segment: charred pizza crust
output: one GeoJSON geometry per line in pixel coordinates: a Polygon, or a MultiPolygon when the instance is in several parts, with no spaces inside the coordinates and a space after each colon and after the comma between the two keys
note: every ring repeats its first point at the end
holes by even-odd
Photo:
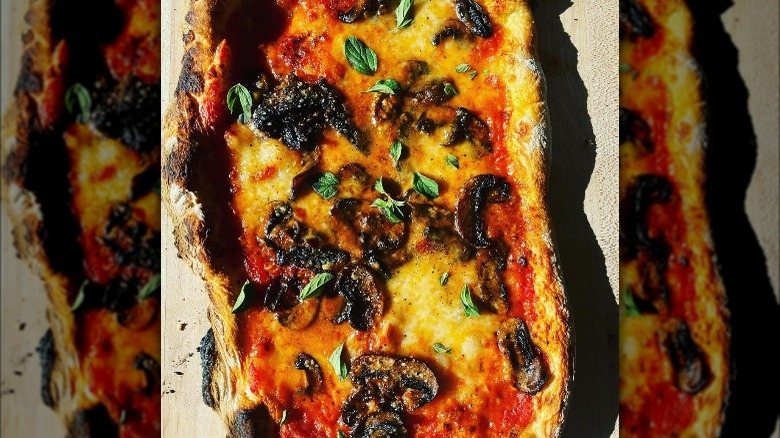
{"type": "MultiPolygon", "coordinates": [[[[225,146],[217,140],[230,125],[216,114],[224,113],[224,97],[231,85],[231,63],[229,42],[236,43],[234,15],[241,7],[241,1],[222,2],[193,0],[187,13],[181,76],[165,120],[163,154],[163,199],[172,217],[175,243],[179,253],[204,281],[210,300],[208,315],[212,328],[202,342],[200,350],[203,363],[203,401],[217,411],[233,436],[264,436],[280,419],[282,412],[247,400],[244,386],[249,379],[242,358],[238,318],[232,311],[238,293],[246,277],[241,260],[229,260],[230,246],[237,243],[214,237],[229,234],[231,210],[227,188],[227,175],[215,175],[208,170],[225,146]]],[[[549,139],[544,79],[536,58],[531,11],[524,2],[489,2],[488,10],[502,11],[498,21],[503,37],[496,50],[501,56],[499,76],[506,81],[508,105],[514,110],[508,118],[506,134],[507,164],[517,181],[523,181],[523,214],[530,233],[526,243],[532,258],[527,261],[536,266],[533,283],[540,292],[545,315],[528,328],[535,344],[544,348],[552,380],[540,393],[535,415],[534,432],[543,436],[556,436],[561,429],[568,400],[573,358],[571,330],[547,214],[545,195],[549,139]]],[[[299,63],[308,65],[305,58],[299,63]]]]}
{"type": "MultiPolygon", "coordinates": [[[[66,0],[32,0],[26,14],[21,69],[11,103],[4,114],[2,130],[2,198],[13,227],[11,231],[18,254],[43,281],[48,295],[47,316],[51,327],[39,342],[42,402],[60,415],[70,436],[103,436],[110,433],[137,436],[137,424],[154,434],[154,399],[159,412],[159,395],[144,392],[159,381],[159,304],[157,298],[137,302],[133,295],[159,268],[159,225],[155,231],[155,211],[159,222],[159,202],[148,173],[158,173],[159,149],[153,121],[157,119],[155,103],[159,98],[159,60],[150,55],[148,48],[159,42],[159,5],[155,16],[154,2],[127,2],[120,7],[110,2],[95,2],[95,13],[104,14],[106,27],[96,26],[85,32],[84,15],[73,17],[78,8],[66,0]],[[149,403],[106,398],[102,391],[110,391],[93,373],[108,367],[129,375],[125,382],[144,380],[150,387],[137,389],[149,403]],[[69,85],[84,80],[91,88],[91,115],[81,123],[76,123],[64,100],[69,85]],[[129,355],[138,348],[148,351],[146,363],[111,363],[117,356],[100,356],[88,351],[98,338],[126,347],[129,355]],[[103,193],[90,189],[88,180],[101,172],[103,177],[92,181],[103,193]],[[125,226],[132,222],[137,237],[131,239],[125,226]],[[124,290],[123,294],[109,294],[110,284],[124,290]],[[119,207],[127,216],[110,218],[119,207]],[[106,273],[100,270],[103,256],[115,261],[105,261],[106,273]],[[91,252],[89,245],[92,238],[99,249],[91,252]],[[147,416],[150,423],[139,423],[139,416],[147,416]],[[139,337],[139,342],[128,342],[129,337],[139,337]],[[117,246],[109,249],[111,238],[117,246]],[[96,295],[105,288],[105,296],[96,295]]],[[[122,377],[112,384],[121,386],[122,377]]]]}
{"type": "Polygon", "coordinates": [[[691,53],[694,19],[684,1],[621,0],[620,192],[621,196],[620,274],[622,310],[620,324],[620,392],[621,436],[718,436],[728,396],[729,367],[729,331],[725,292],[718,272],[705,201],[706,105],[702,96],[703,74],[691,53]]]}

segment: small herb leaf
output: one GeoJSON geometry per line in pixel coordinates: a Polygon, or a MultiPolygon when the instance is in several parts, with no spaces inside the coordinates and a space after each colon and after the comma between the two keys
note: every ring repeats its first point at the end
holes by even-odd
{"type": "Polygon", "coordinates": [[[467,72],[471,70],[471,66],[470,65],[466,63],[461,63],[463,64],[460,64],[455,67],[455,71],[459,73],[463,73],[467,72]]]}
{"type": "Polygon", "coordinates": [[[476,77],[477,73],[476,71],[472,71],[469,75],[470,79],[472,80],[476,77]]]}
{"type": "Polygon", "coordinates": [[[337,438],[346,438],[346,434],[342,431],[340,429],[337,433],[337,438]]]}
{"type": "Polygon", "coordinates": [[[458,158],[451,154],[450,154],[445,157],[445,162],[449,165],[457,169],[459,168],[459,162],[458,158]]]}
{"type": "Polygon", "coordinates": [[[622,295],[622,301],[624,308],[625,315],[629,317],[639,316],[641,314],[634,300],[633,292],[630,286],[624,288],[622,295]]]}
{"type": "Polygon", "coordinates": [[[252,98],[248,89],[240,83],[238,83],[229,89],[227,96],[227,104],[231,114],[239,113],[238,118],[239,122],[243,123],[247,123],[251,117],[252,98]]]}
{"type": "Polygon", "coordinates": [[[138,299],[143,300],[152,296],[160,291],[160,286],[161,278],[160,274],[156,274],[151,277],[138,293],[138,299]]]}
{"type": "Polygon", "coordinates": [[[288,418],[288,411],[286,410],[284,410],[282,414],[281,418],[279,422],[280,426],[285,424],[288,418]]]}
{"type": "Polygon", "coordinates": [[[379,80],[376,84],[369,88],[366,92],[375,92],[394,95],[401,91],[401,86],[396,80],[392,79],[382,79],[384,80],[379,80]]]}
{"type": "Polygon", "coordinates": [[[232,312],[234,314],[240,313],[246,310],[253,302],[255,298],[255,290],[253,284],[248,280],[246,280],[242,287],[240,292],[233,307],[232,312]]]}
{"type": "Polygon", "coordinates": [[[464,312],[465,316],[470,317],[475,317],[480,315],[479,311],[476,306],[473,302],[470,289],[466,283],[462,289],[460,298],[464,308],[464,312]]]}
{"type": "Polygon", "coordinates": [[[346,38],[344,49],[345,56],[352,67],[360,73],[371,76],[376,73],[378,65],[378,60],[375,52],[362,41],[356,37],[352,36],[346,38]]]}
{"type": "Polygon", "coordinates": [[[333,274],[326,272],[318,273],[301,291],[299,297],[300,300],[304,300],[317,297],[321,295],[323,291],[324,286],[334,278],[333,274]]]}
{"type": "Polygon", "coordinates": [[[439,280],[440,285],[442,286],[446,285],[448,281],[450,276],[449,272],[446,272],[442,274],[439,280]]]}
{"type": "Polygon", "coordinates": [[[343,380],[347,378],[348,372],[346,364],[342,361],[341,357],[344,346],[343,342],[334,350],[329,359],[329,361],[340,380],[343,380]]]}
{"type": "Polygon", "coordinates": [[[81,285],[77,294],[72,304],[71,309],[74,312],[78,310],[83,304],[85,300],[86,294],[86,289],[89,283],[86,279],[81,285]]]}
{"type": "Polygon", "coordinates": [[[372,206],[380,209],[391,223],[400,223],[402,220],[403,214],[401,210],[392,202],[386,201],[380,198],[375,200],[372,204],[372,206]]]}
{"type": "Polygon", "coordinates": [[[340,181],[333,173],[329,172],[324,172],[312,186],[313,190],[323,198],[325,199],[329,199],[336,195],[338,191],[337,185],[338,185],[340,181]]]}
{"type": "Polygon", "coordinates": [[[412,185],[415,191],[425,196],[429,199],[433,199],[439,196],[439,190],[438,183],[434,180],[418,172],[414,172],[412,185]]]}
{"type": "Polygon", "coordinates": [[[457,89],[454,84],[450,82],[446,82],[444,85],[444,91],[446,95],[451,97],[454,96],[458,95],[459,93],[457,89]]]}
{"type": "Polygon", "coordinates": [[[390,149],[389,156],[393,159],[394,163],[397,167],[403,151],[403,147],[402,142],[396,141],[391,144],[390,149]]]}
{"type": "Polygon", "coordinates": [[[442,344],[438,342],[433,344],[433,350],[437,353],[443,353],[450,354],[452,351],[452,349],[447,347],[442,344]]]}
{"type": "Polygon", "coordinates": [[[124,424],[126,420],[127,415],[127,411],[126,409],[122,409],[122,410],[119,417],[118,424],[124,424]]]}
{"type": "Polygon", "coordinates": [[[408,27],[413,21],[413,10],[414,0],[401,0],[401,1],[395,12],[396,16],[397,28],[402,29],[408,27]]]}
{"type": "Polygon", "coordinates": [[[69,87],[65,95],[65,102],[66,108],[70,114],[74,114],[74,112],[79,111],[80,113],[76,119],[79,123],[86,123],[90,115],[91,103],[92,103],[89,91],[80,83],[75,83],[69,87]]]}

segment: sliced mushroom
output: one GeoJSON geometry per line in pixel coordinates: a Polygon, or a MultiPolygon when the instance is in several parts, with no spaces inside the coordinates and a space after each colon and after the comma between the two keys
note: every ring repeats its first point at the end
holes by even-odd
{"type": "Polygon", "coordinates": [[[510,197],[510,185],[502,178],[489,174],[482,174],[469,179],[460,189],[455,209],[455,224],[457,233],[467,243],[475,248],[487,248],[491,242],[487,237],[481,215],[488,202],[495,203],[506,202],[510,197]]]}
{"type": "Polygon", "coordinates": [[[492,152],[492,143],[490,139],[490,133],[487,124],[465,108],[459,107],[456,111],[455,118],[447,135],[445,143],[443,145],[449,147],[460,143],[464,141],[468,141],[479,149],[480,154],[492,152]]]}
{"type": "Polygon", "coordinates": [[[312,271],[335,271],[348,262],[349,257],[347,253],[337,249],[319,248],[301,244],[303,245],[292,247],[289,251],[283,252],[277,252],[276,260],[279,264],[284,265],[289,264],[296,267],[312,271]]]}
{"type": "Polygon", "coordinates": [[[372,16],[388,14],[393,11],[398,3],[396,0],[358,0],[358,4],[346,12],[338,12],[337,16],[340,21],[347,23],[352,23],[364,20],[372,16]]]}
{"type": "Polygon", "coordinates": [[[479,278],[475,292],[479,299],[489,307],[493,311],[500,314],[505,314],[508,310],[508,293],[507,288],[502,279],[502,273],[506,267],[506,262],[508,250],[502,241],[498,243],[488,250],[480,250],[478,257],[477,266],[479,278]]]}
{"type": "Polygon", "coordinates": [[[705,388],[711,380],[711,373],[705,357],[693,338],[686,322],[682,320],[678,320],[675,327],[672,332],[667,335],[666,342],[666,347],[670,357],[673,368],[676,374],[674,383],[681,390],[689,394],[696,394],[705,388]]]}
{"type": "MultiPolygon", "coordinates": [[[[438,393],[438,383],[432,370],[423,362],[414,358],[387,355],[382,353],[367,353],[353,360],[350,377],[356,388],[347,399],[341,410],[343,423],[353,426],[353,433],[360,432],[368,425],[376,425],[375,430],[383,430],[378,426],[384,422],[387,426],[402,426],[401,415],[414,410],[431,401],[438,393]],[[395,414],[390,416],[385,414],[395,414]]],[[[399,430],[392,428],[386,430],[399,430]]]]}
{"type": "Polygon", "coordinates": [[[373,118],[375,123],[388,122],[396,120],[401,114],[403,98],[401,96],[382,93],[375,93],[372,100],[372,110],[373,118]]]}
{"type": "Polygon", "coordinates": [[[634,0],[620,0],[619,5],[619,19],[620,23],[619,30],[619,35],[621,40],[626,36],[632,40],[638,37],[647,38],[652,37],[655,31],[655,26],[646,9],[634,0]]]}
{"type": "Polygon", "coordinates": [[[134,78],[116,87],[112,87],[110,91],[94,101],[90,116],[96,128],[109,137],[121,140],[121,144],[136,151],[143,152],[149,152],[159,145],[159,137],[158,133],[160,116],[160,107],[158,103],[160,96],[160,89],[159,85],[148,84],[139,79],[134,78]],[[134,123],[126,123],[130,119],[134,123]]]}
{"type": "Polygon", "coordinates": [[[429,65],[425,61],[413,59],[404,62],[402,68],[401,79],[405,84],[410,85],[416,82],[420,78],[430,73],[429,65]]]}
{"type": "Polygon", "coordinates": [[[41,380],[40,393],[43,403],[52,409],[57,403],[57,394],[51,393],[54,389],[51,384],[51,379],[56,357],[56,352],[52,330],[49,328],[41,338],[36,349],[39,355],[39,362],[41,370],[41,380]]]}
{"type": "Polygon", "coordinates": [[[640,313],[664,313],[668,310],[670,294],[666,279],[666,271],[671,250],[668,244],[662,239],[654,239],[649,246],[640,252],[637,261],[640,275],[642,280],[639,286],[634,291],[634,298],[640,313]]]}
{"type": "Polygon", "coordinates": [[[448,83],[452,84],[454,82],[449,78],[437,78],[426,82],[419,87],[410,92],[412,101],[417,105],[422,107],[439,106],[452,99],[453,96],[447,94],[445,90],[445,85],[448,83]]]}
{"type": "Polygon", "coordinates": [[[456,14],[459,20],[467,27],[469,31],[478,36],[485,38],[492,36],[493,32],[493,28],[489,17],[486,11],[474,0],[454,0],[456,14]]]}
{"type": "Polygon", "coordinates": [[[362,148],[358,130],[353,121],[350,113],[335,90],[330,87],[323,78],[314,84],[302,81],[293,73],[284,78],[281,84],[272,91],[264,95],[254,113],[253,120],[254,127],[273,138],[280,139],[289,149],[309,151],[313,150],[323,130],[328,124],[358,149],[362,148]]]}
{"type": "Polygon", "coordinates": [[[471,259],[474,254],[474,250],[469,245],[465,244],[455,231],[453,226],[454,218],[453,213],[449,210],[422,200],[416,193],[410,193],[407,201],[412,207],[412,222],[417,223],[421,222],[425,224],[423,231],[423,236],[426,240],[431,251],[453,253],[459,261],[465,261],[471,259]]]}
{"type": "Polygon", "coordinates": [[[532,341],[524,321],[520,319],[514,318],[502,323],[497,333],[499,350],[508,358],[511,369],[511,376],[514,386],[522,392],[533,395],[540,391],[549,378],[548,370],[542,359],[542,354],[532,341]]]}
{"type": "Polygon", "coordinates": [[[354,197],[358,197],[368,190],[371,190],[373,179],[363,166],[357,163],[348,163],[340,167],[336,175],[340,181],[339,186],[339,195],[346,198],[354,197]]]}
{"type": "Polygon", "coordinates": [[[452,38],[457,41],[472,37],[470,31],[462,22],[454,19],[448,19],[443,25],[441,29],[436,32],[432,38],[431,43],[435,46],[439,44],[448,38],[452,38]]]}
{"type": "Polygon", "coordinates": [[[367,331],[374,325],[384,309],[384,298],[376,283],[374,276],[368,268],[358,263],[344,268],[338,274],[335,286],[335,290],[346,299],[346,304],[342,312],[333,321],[338,323],[348,320],[352,327],[360,331],[367,331]]]}
{"type": "Polygon", "coordinates": [[[654,148],[651,137],[650,129],[646,122],[640,118],[637,113],[622,107],[619,110],[619,140],[620,144],[630,141],[636,141],[647,153],[652,152],[654,148]]]}
{"type": "Polygon", "coordinates": [[[321,148],[316,148],[311,152],[303,154],[302,159],[303,168],[292,180],[290,196],[290,201],[294,201],[296,199],[301,188],[307,188],[311,186],[305,183],[309,180],[320,161],[321,157],[321,148]]]}
{"type": "Polygon", "coordinates": [[[302,352],[297,357],[294,363],[296,369],[305,371],[306,379],[306,387],[304,390],[306,394],[311,395],[322,392],[324,385],[324,379],[322,370],[316,359],[306,353],[302,352]]]}
{"type": "Polygon", "coordinates": [[[315,319],[319,310],[319,299],[311,299],[300,301],[298,297],[301,289],[301,283],[297,278],[283,275],[272,282],[266,289],[263,304],[269,310],[275,313],[276,318],[282,326],[292,330],[300,330],[309,326],[315,319]]]}
{"type": "Polygon", "coordinates": [[[628,189],[625,198],[621,201],[620,212],[620,236],[621,258],[629,260],[636,258],[638,251],[648,247],[652,244],[652,240],[648,233],[647,213],[651,205],[667,203],[671,198],[673,188],[668,179],[662,176],[650,174],[645,174],[637,177],[628,189]]]}
{"type": "Polygon", "coordinates": [[[376,412],[366,416],[358,422],[352,430],[351,437],[354,438],[403,438],[408,436],[408,433],[399,414],[391,412],[376,412]]]}
{"type": "Polygon", "coordinates": [[[146,382],[144,389],[145,395],[151,395],[154,391],[154,389],[160,387],[160,374],[161,372],[159,363],[151,356],[145,353],[141,353],[136,356],[134,363],[136,369],[143,371],[146,382]]]}

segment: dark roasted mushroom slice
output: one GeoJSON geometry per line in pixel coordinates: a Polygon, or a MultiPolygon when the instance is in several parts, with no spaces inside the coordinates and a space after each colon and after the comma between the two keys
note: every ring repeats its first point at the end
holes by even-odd
{"type": "Polygon", "coordinates": [[[367,331],[372,327],[384,309],[384,298],[376,283],[374,276],[368,268],[359,264],[354,264],[343,268],[338,275],[335,286],[335,291],[345,298],[346,304],[342,312],[333,321],[338,323],[347,320],[354,329],[361,331],[367,331]]]}
{"type": "Polygon", "coordinates": [[[667,335],[666,342],[666,347],[670,357],[673,368],[675,372],[675,385],[681,390],[689,394],[696,394],[705,388],[711,380],[711,374],[705,357],[703,353],[697,345],[691,334],[688,326],[685,321],[679,320],[672,332],[667,335]]]}
{"type": "Polygon", "coordinates": [[[420,200],[423,196],[410,193],[407,197],[407,201],[412,208],[412,222],[421,222],[425,224],[423,231],[423,236],[427,241],[426,247],[431,251],[440,252],[447,252],[455,255],[459,261],[465,261],[470,259],[474,254],[473,248],[463,242],[454,229],[454,216],[451,211],[442,207],[420,200]]]}
{"type": "Polygon", "coordinates": [[[398,3],[398,0],[358,0],[358,4],[346,12],[338,12],[337,16],[340,21],[347,23],[352,23],[364,20],[372,16],[383,15],[392,12],[398,3]]]}
{"type": "Polygon", "coordinates": [[[305,371],[307,384],[304,390],[309,396],[320,392],[324,389],[324,379],[322,370],[316,359],[306,353],[302,352],[297,357],[294,363],[296,369],[305,371]]]}
{"type": "Polygon", "coordinates": [[[144,389],[145,394],[150,395],[153,393],[154,389],[160,387],[160,377],[161,371],[159,363],[151,356],[145,353],[141,353],[135,358],[134,365],[136,369],[143,371],[146,381],[146,385],[144,389]]]}
{"type": "Polygon", "coordinates": [[[485,38],[492,36],[493,32],[493,28],[489,17],[486,11],[474,0],[454,0],[456,14],[459,20],[467,27],[469,31],[478,36],[485,38]]]}
{"type": "Polygon", "coordinates": [[[459,107],[456,111],[455,118],[447,135],[444,145],[448,147],[458,144],[464,141],[468,141],[479,148],[480,154],[492,152],[492,143],[490,139],[490,133],[487,124],[465,108],[459,107]]]}
{"type": "Polygon", "coordinates": [[[41,369],[41,381],[40,392],[43,403],[52,409],[55,405],[57,400],[57,394],[52,394],[51,378],[56,358],[56,352],[52,330],[49,328],[41,338],[36,349],[39,355],[39,362],[41,369]]]}
{"type": "Polygon", "coordinates": [[[638,251],[648,247],[652,244],[652,240],[648,233],[647,212],[652,204],[661,204],[669,202],[673,188],[668,179],[662,176],[649,174],[645,174],[637,177],[630,187],[621,203],[620,212],[620,236],[621,258],[629,260],[636,258],[638,251]]]}
{"type": "Polygon", "coordinates": [[[391,412],[375,412],[366,416],[359,421],[353,429],[350,436],[353,438],[403,438],[408,436],[408,433],[399,414],[391,412]]]}
{"type": "Polygon", "coordinates": [[[149,152],[160,145],[160,138],[158,132],[160,116],[160,107],[158,103],[160,95],[160,85],[150,85],[138,79],[132,79],[112,88],[111,92],[96,100],[91,112],[91,117],[96,127],[108,136],[119,140],[130,149],[142,152],[149,152]],[[130,119],[134,123],[126,123],[130,119]]]}
{"type": "Polygon", "coordinates": [[[652,152],[654,148],[651,138],[650,129],[646,122],[639,117],[635,112],[621,107],[619,110],[619,142],[622,144],[629,141],[635,141],[642,146],[646,152],[652,152]]]}
{"type": "Polygon", "coordinates": [[[431,401],[438,392],[438,382],[432,370],[423,362],[415,358],[386,355],[382,353],[365,353],[351,362],[350,378],[356,386],[372,388],[379,394],[381,403],[385,410],[396,412],[410,412],[431,401]]]}
{"type": "Polygon", "coordinates": [[[497,203],[508,201],[510,197],[510,185],[504,179],[491,174],[482,174],[469,179],[460,189],[455,209],[455,224],[457,233],[467,243],[475,248],[487,248],[491,243],[487,237],[481,215],[488,202],[497,203]]]}
{"type": "Polygon", "coordinates": [[[353,197],[357,197],[368,190],[371,190],[373,179],[363,166],[357,163],[348,163],[340,167],[336,175],[340,181],[339,188],[339,195],[346,198],[353,197]]]}
{"type": "Polygon", "coordinates": [[[654,24],[646,9],[634,0],[620,0],[619,5],[619,19],[620,23],[619,30],[620,40],[627,36],[632,40],[638,37],[649,38],[654,34],[655,30],[654,24]]]}
{"type": "Polygon", "coordinates": [[[640,252],[637,260],[641,281],[639,287],[634,290],[634,299],[640,313],[662,313],[667,312],[670,298],[669,289],[666,280],[666,272],[671,251],[668,244],[663,239],[654,239],[649,246],[640,252]]]}
{"type": "Polygon", "coordinates": [[[358,234],[358,239],[362,247],[367,250],[374,250],[385,251],[398,249],[405,242],[407,233],[407,225],[405,221],[394,223],[389,222],[382,213],[366,201],[350,198],[343,198],[336,201],[331,209],[331,214],[339,220],[345,223],[358,234]]]}
{"type": "Polygon", "coordinates": [[[447,19],[441,29],[436,32],[432,38],[431,43],[435,46],[439,44],[448,38],[452,38],[457,41],[459,41],[472,36],[469,30],[462,22],[454,19],[447,19]]]}
{"type": "Polygon", "coordinates": [[[519,390],[528,394],[535,394],[542,388],[549,378],[548,370],[542,358],[542,354],[532,341],[525,323],[520,319],[510,319],[501,324],[497,333],[499,350],[508,358],[511,369],[511,376],[514,386],[519,390]]]}
{"type": "Polygon", "coordinates": [[[424,83],[418,88],[411,90],[411,100],[417,105],[424,107],[435,106],[439,106],[452,99],[453,96],[447,94],[445,90],[445,85],[448,83],[453,84],[452,80],[448,78],[444,79],[440,78],[436,78],[424,83]]]}
{"type": "Polygon", "coordinates": [[[412,60],[405,61],[402,68],[401,79],[405,84],[410,85],[417,81],[420,78],[430,73],[430,69],[428,65],[425,61],[412,59],[412,60]]]}
{"type": "Polygon", "coordinates": [[[506,267],[506,263],[508,248],[500,241],[493,247],[487,250],[480,250],[478,256],[477,266],[479,278],[475,292],[479,299],[493,311],[500,314],[505,314],[508,310],[508,293],[507,288],[502,279],[502,273],[506,267]]]}
{"type": "Polygon", "coordinates": [[[292,330],[300,330],[310,325],[316,317],[319,310],[320,299],[311,299],[300,301],[298,297],[301,289],[301,283],[297,278],[283,275],[272,282],[266,289],[263,301],[264,306],[269,310],[275,313],[276,318],[282,326],[292,330]]]}
{"type": "Polygon", "coordinates": [[[329,87],[323,79],[314,84],[302,81],[293,74],[286,76],[277,88],[264,95],[254,113],[253,122],[255,127],[273,138],[280,139],[289,149],[312,151],[327,124],[351,142],[355,147],[360,148],[359,133],[348,110],[335,90],[329,87]]]}
{"type": "Polygon", "coordinates": [[[278,252],[276,259],[279,264],[284,265],[289,264],[296,267],[312,271],[336,271],[348,261],[349,257],[347,253],[337,249],[319,248],[303,245],[291,247],[289,251],[283,252],[278,252]]]}

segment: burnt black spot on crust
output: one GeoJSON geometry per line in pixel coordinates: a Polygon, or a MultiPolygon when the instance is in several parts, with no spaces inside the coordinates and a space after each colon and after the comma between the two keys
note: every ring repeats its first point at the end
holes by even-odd
{"type": "Polygon", "coordinates": [[[245,438],[268,437],[273,436],[273,420],[264,405],[259,405],[251,409],[242,410],[238,412],[234,421],[230,426],[228,434],[228,438],[245,438]]]}
{"type": "Polygon", "coordinates": [[[51,375],[54,364],[56,358],[56,354],[52,330],[48,329],[44,335],[42,336],[36,349],[39,355],[39,361],[41,369],[41,384],[40,391],[43,402],[48,407],[53,408],[55,404],[54,396],[51,392],[51,375]]]}
{"type": "Polygon", "coordinates": [[[42,89],[42,79],[39,73],[33,72],[35,52],[31,49],[24,52],[21,62],[21,71],[15,89],[16,93],[24,92],[31,93],[39,93],[42,89]]]}
{"type": "Polygon", "coordinates": [[[195,62],[196,48],[190,48],[185,53],[182,60],[182,68],[176,90],[176,94],[187,93],[199,93],[203,91],[204,85],[203,75],[195,70],[195,62]]]}
{"type": "Polygon", "coordinates": [[[111,137],[121,140],[123,144],[131,149],[142,152],[149,152],[160,146],[160,84],[147,84],[138,79],[134,78],[124,83],[119,84],[110,91],[97,99],[91,113],[92,121],[99,130],[111,137]]]}
{"type": "Polygon", "coordinates": [[[67,438],[98,437],[113,438],[119,436],[118,425],[113,421],[104,405],[100,404],[88,410],[78,410],[68,428],[67,438]]]}
{"type": "Polygon", "coordinates": [[[219,401],[215,399],[211,390],[212,374],[217,365],[217,346],[214,339],[214,329],[210,328],[200,341],[200,364],[203,370],[203,376],[201,380],[201,394],[204,404],[212,409],[216,409],[219,401]]]}

